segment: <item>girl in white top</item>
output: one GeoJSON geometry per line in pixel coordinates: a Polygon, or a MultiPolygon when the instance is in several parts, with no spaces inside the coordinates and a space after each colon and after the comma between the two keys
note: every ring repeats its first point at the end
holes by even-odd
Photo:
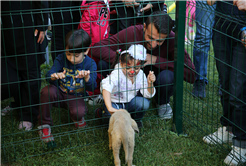
{"type": "Polygon", "coordinates": [[[141,68],[146,58],[147,53],[145,48],[141,45],[131,45],[129,49],[123,50],[117,50],[117,57],[114,64],[111,66],[114,66],[114,69],[109,76],[102,80],[101,85],[101,90],[104,100],[104,107],[103,116],[109,116],[115,112],[122,108],[133,114],[131,114],[132,118],[136,120],[138,124],[143,117],[145,112],[149,107],[150,101],[146,98],[152,98],[155,94],[156,91],[153,83],[156,79],[153,71],[149,71],[147,78],[141,68]],[[119,58],[119,63],[117,62],[119,58]]]}

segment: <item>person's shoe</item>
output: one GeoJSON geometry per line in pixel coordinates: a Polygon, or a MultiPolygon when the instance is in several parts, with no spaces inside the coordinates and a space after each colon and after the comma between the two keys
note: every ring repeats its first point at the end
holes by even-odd
{"type": "Polygon", "coordinates": [[[218,130],[212,134],[203,137],[203,141],[208,144],[219,144],[232,142],[232,137],[233,139],[234,135],[227,131],[225,126],[223,127],[218,128],[218,130]]]}
{"type": "Polygon", "coordinates": [[[232,166],[236,166],[240,163],[245,163],[246,161],[246,149],[234,146],[232,146],[232,150],[231,151],[227,156],[224,161],[225,164],[232,166]]]}
{"type": "Polygon", "coordinates": [[[189,26],[188,28],[189,34],[188,36],[190,40],[194,40],[195,38],[195,33],[192,27],[189,26]]]}
{"type": "Polygon", "coordinates": [[[52,134],[51,133],[51,129],[50,125],[47,124],[45,125],[38,126],[38,129],[40,129],[38,132],[41,140],[46,143],[51,142],[49,141],[54,141],[54,138],[52,134]]]}
{"type": "Polygon", "coordinates": [[[104,101],[102,95],[101,94],[99,95],[98,96],[93,98],[89,98],[88,104],[93,106],[94,105],[99,105],[103,104],[104,101]]]}
{"type": "Polygon", "coordinates": [[[29,131],[32,129],[32,123],[28,121],[20,121],[19,128],[20,130],[24,130],[29,131]]]}
{"type": "Polygon", "coordinates": [[[77,122],[75,121],[74,123],[76,128],[84,128],[88,125],[86,125],[86,121],[85,120],[83,116],[81,120],[77,122]]]}
{"type": "Polygon", "coordinates": [[[167,119],[171,119],[173,115],[172,109],[169,103],[166,104],[158,105],[159,106],[158,110],[158,114],[161,120],[167,119]]]}
{"type": "Polygon", "coordinates": [[[4,116],[12,112],[14,110],[9,106],[5,107],[5,108],[1,110],[1,115],[4,116]]]}
{"type": "Polygon", "coordinates": [[[141,119],[140,121],[136,121],[137,124],[139,129],[143,127],[143,123],[141,119]]]}
{"type": "Polygon", "coordinates": [[[193,95],[197,97],[204,98],[206,97],[206,90],[205,92],[206,83],[205,82],[201,80],[197,80],[193,85],[193,89],[192,94],[193,95]]]}

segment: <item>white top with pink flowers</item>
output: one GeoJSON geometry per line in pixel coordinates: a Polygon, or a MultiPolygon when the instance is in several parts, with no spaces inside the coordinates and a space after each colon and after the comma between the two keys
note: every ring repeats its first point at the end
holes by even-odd
{"type": "Polygon", "coordinates": [[[135,78],[134,83],[128,78],[123,74],[122,68],[120,64],[117,64],[111,74],[101,81],[101,86],[100,88],[102,93],[103,88],[111,93],[111,101],[117,103],[127,103],[131,101],[137,94],[137,93],[140,89],[140,93],[146,98],[151,98],[155,95],[156,91],[154,87],[154,91],[151,95],[147,90],[148,86],[147,79],[143,71],[140,69],[139,73],[137,74],[135,78]]]}

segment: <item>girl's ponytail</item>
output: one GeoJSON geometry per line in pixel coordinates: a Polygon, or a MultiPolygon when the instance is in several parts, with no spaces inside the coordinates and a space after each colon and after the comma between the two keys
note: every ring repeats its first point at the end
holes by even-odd
{"type": "Polygon", "coordinates": [[[111,68],[111,69],[115,69],[114,68],[117,63],[119,63],[119,58],[121,54],[121,49],[117,49],[119,50],[116,50],[116,57],[114,62],[112,63],[111,68]]]}

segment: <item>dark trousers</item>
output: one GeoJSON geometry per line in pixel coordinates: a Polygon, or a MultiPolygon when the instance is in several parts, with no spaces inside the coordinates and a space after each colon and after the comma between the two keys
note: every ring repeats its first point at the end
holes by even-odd
{"type": "Polygon", "coordinates": [[[213,40],[214,52],[216,59],[217,57],[216,63],[217,69],[219,73],[219,77],[221,81],[222,91],[221,101],[223,109],[223,115],[220,120],[223,126],[232,126],[232,132],[236,137],[233,143],[234,145],[239,147],[246,148],[246,133],[241,130],[246,131],[246,104],[245,106],[246,100],[246,69],[245,65],[246,61],[246,48],[242,44],[242,43],[235,40],[225,35],[220,33],[221,32],[214,31],[213,40]]]}
{"type": "Polygon", "coordinates": [[[2,58],[1,65],[1,99],[2,100],[12,97],[15,99],[14,106],[10,106],[18,108],[19,117],[21,121],[28,121],[34,123],[37,121],[38,113],[39,113],[38,109],[40,100],[39,92],[40,92],[41,83],[40,76],[41,78],[40,69],[40,65],[36,68],[31,69],[27,70],[18,70],[18,71],[7,62],[3,59],[2,58]]]}
{"type": "Polygon", "coordinates": [[[78,28],[78,24],[80,20],[80,11],[78,10],[80,5],[81,5],[81,1],[50,1],[48,6],[52,9],[50,13],[50,17],[52,26],[52,39],[51,46],[52,56],[53,62],[58,55],[64,52],[65,48],[66,48],[65,43],[65,37],[68,32],[74,29],[74,30],[78,28]],[[65,7],[71,7],[71,12],[66,9],[63,8],[65,7]],[[77,6],[78,8],[75,7],[77,6]]]}
{"type": "Polygon", "coordinates": [[[76,97],[75,95],[70,95],[63,92],[57,87],[53,85],[51,85],[44,87],[41,91],[41,101],[42,105],[41,106],[40,115],[38,116],[39,124],[39,125],[50,124],[48,125],[53,125],[53,119],[52,121],[51,111],[52,107],[65,108],[63,109],[69,110],[68,115],[73,121],[78,121],[82,119],[86,114],[87,112],[87,108],[83,98],[76,97]]]}
{"type": "MultiPolygon", "coordinates": [[[[143,68],[146,75],[146,78],[150,70],[154,71],[154,72],[156,76],[156,80],[154,84],[154,85],[156,89],[155,99],[158,104],[160,105],[164,104],[169,103],[170,99],[170,98],[173,94],[173,93],[174,73],[172,71],[168,70],[161,70],[155,67],[151,66],[147,66],[143,68]]],[[[98,62],[98,70],[105,78],[112,70],[110,69],[109,71],[110,65],[110,64],[102,60],[98,62]]]]}

